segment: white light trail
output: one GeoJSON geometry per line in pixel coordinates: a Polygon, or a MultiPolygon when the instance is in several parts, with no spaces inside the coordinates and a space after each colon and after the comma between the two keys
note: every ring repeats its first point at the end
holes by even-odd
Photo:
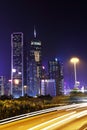
{"type": "Polygon", "coordinates": [[[8,123],[19,120],[26,118],[27,118],[37,115],[43,114],[49,112],[57,111],[58,109],[58,111],[67,109],[71,109],[69,108],[74,109],[76,107],[80,108],[81,107],[86,107],[87,105],[87,103],[82,103],[78,104],[75,104],[63,106],[50,108],[38,111],[28,113],[20,115],[14,117],[8,118],[1,120],[0,121],[0,125],[8,123]]]}
{"type": "Polygon", "coordinates": [[[87,110],[85,110],[81,112],[76,118],[81,118],[83,116],[87,115],[87,110]]]}
{"type": "MultiPolygon", "coordinates": [[[[65,117],[70,116],[76,113],[76,111],[72,112],[68,114],[66,114],[62,116],[55,118],[46,122],[40,124],[26,130],[35,130],[37,128],[47,124],[57,120],[65,117]]],[[[44,130],[45,130],[45,129],[44,128],[44,130]]]]}
{"type": "Polygon", "coordinates": [[[51,130],[55,128],[56,127],[60,126],[60,125],[65,123],[68,122],[69,122],[77,118],[79,118],[83,116],[87,115],[87,110],[80,112],[70,116],[70,117],[67,118],[58,122],[54,123],[53,124],[42,129],[43,130],[47,130],[51,129],[51,130]]]}

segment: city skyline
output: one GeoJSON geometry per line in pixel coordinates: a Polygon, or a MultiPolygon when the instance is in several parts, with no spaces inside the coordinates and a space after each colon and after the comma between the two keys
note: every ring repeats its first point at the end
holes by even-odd
{"type": "MultiPolygon", "coordinates": [[[[54,60],[50,61],[49,60],[48,68],[48,72],[44,69],[46,68],[42,66],[42,60],[43,62],[42,55],[42,44],[40,40],[39,42],[37,38],[36,37],[36,31],[34,26],[34,39],[32,40],[30,45],[28,44],[24,44],[23,39],[24,39],[23,34],[22,32],[16,32],[11,34],[11,80],[9,88],[10,88],[11,95],[15,98],[17,98],[26,94],[33,97],[40,95],[50,94],[53,96],[62,95],[64,92],[64,85],[63,87],[64,81],[63,68],[63,64],[55,58],[54,60]],[[50,89],[52,91],[49,91],[49,87],[50,89]],[[54,78],[54,82],[53,80],[54,78]]],[[[3,86],[1,83],[1,88],[3,88],[3,86]]],[[[3,91],[1,91],[1,94],[3,94],[3,91]]],[[[3,83],[3,79],[1,77],[2,81],[3,83]]],[[[4,92],[5,94],[5,91],[4,92]]]]}
{"type": "Polygon", "coordinates": [[[73,2],[68,1],[64,2],[59,1],[59,2],[53,1],[55,2],[49,1],[27,1],[23,1],[25,0],[12,2],[9,0],[5,2],[3,0],[0,4],[0,10],[1,10],[0,14],[1,20],[0,25],[1,29],[0,34],[1,34],[0,41],[0,46],[1,44],[0,51],[0,59],[1,63],[0,68],[0,75],[3,75],[10,78],[10,71],[11,67],[10,63],[11,59],[11,36],[10,38],[11,33],[16,32],[23,32],[24,36],[24,42],[30,43],[33,38],[33,31],[34,25],[35,25],[37,32],[37,38],[42,42],[43,46],[43,61],[47,64],[48,61],[55,58],[56,57],[61,60],[64,64],[64,76],[66,83],[69,79],[70,83],[73,78],[73,67],[70,63],[69,61],[71,57],[75,56],[79,57],[80,61],[80,62],[77,67],[78,70],[77,77],[78,80],[86,85],[87,83],[86,79],[87,75],[87,58],[86,60],[87,40],[86,35],[87,33],[86,28],[87,30],[86,17],[86,13],[87,11],[85,2],[84,4],[77,1],[73,2]]]}

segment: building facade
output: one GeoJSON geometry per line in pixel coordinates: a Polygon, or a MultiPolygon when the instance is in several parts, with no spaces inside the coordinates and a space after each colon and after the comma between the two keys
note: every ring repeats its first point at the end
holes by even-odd
{"type": "Polygon", "coordinates": [[[23,82],[23,33],[21,32],[18,32],[11,34],[11,95],[16,98],[24,95],[23,90],[24,90],[23,85],[24,87],[23,82]]]}
{"type": "Polygon", "coordinates": [[[63,73],[63,64],[59,61],[56,59],[52,61],[49,61],[48,66],[48,71],[49,79],[55,79],[56,85],[56,97],[58,95],[62,95],[63,91],[63,78],[64,80],[63,73]]]}
{"type": "Polygon", "coordinates": [[[0,96],[4,95],[5,93],[5,80],[4,76],[0,76],[0,96]]]}
{"type": "Polygon", "coordinates": [[[41,79],[42,67],[42,45],[40,40],[39,42],[36,38],[36,33],[35,32],[37,31],[34,30],[34,39],[31,41],[30,46],[30,53],[28,57],[29,60],[27,70],[27,74],[28,72],[27,77],[27,85],[29,88],[29,95],[31,96],[35,96],[40,95],[40,91],[41,87],[40,89],[41,81],[40,83],[41,79]]]}
{"type": "Polygon", "coordinates": [[[42,79],[41,82],[41,95],[45,95],[43,96],[48,95],[49,95],[53,97],[56,96],[56,84],[54,79],[42,79]]]}

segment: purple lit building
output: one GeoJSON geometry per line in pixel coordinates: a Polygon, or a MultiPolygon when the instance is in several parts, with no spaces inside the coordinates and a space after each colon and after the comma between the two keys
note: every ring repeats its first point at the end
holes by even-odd
{"type": "Polygon", "coordinates": [[[38,40],[36,36],[36,31],[34,27],[34,37],[30,44],[30,48],[29,52],[30,52],[28,55],[28,59],[27,64],[28,62],[27,67],[27,85],[29,89],[29,91],[28,95],[33,96],[41,95],[40,94],[40,84],[42,83],[40,83],[42,72],[42,45],[41,41],[38,40]]]}
{"type": "Polygon", "coordinates": [[[63,93],[63,88],[64,90],[63,86],[64,88],[64,82],[63,69],[63,64],[59,61],[56,59],[52,61],[49,61],[48,65],[48,69],[49,79],[55,79],[56,85],[56,96],[64,94],[63,93]]]}
{"type": "Polygon", "coordinates": [[[21,32],[18,32],[11,34],[11,95],[13,95],[13,97],[17,98],[21,96],[23,96],[23,33],[21,32]]]}
{"type": "Polygon", "coordinates": [[[0,76],[0,96],[4,95],[5,93],[5,80],[4,76],[0,76]]]}
{"type": "Polygon", "coordinates": [[[41,95],[49,95],[53,97],[56,96],[56,83],[54,79],[45,79],[41,80],[41,95]]]}

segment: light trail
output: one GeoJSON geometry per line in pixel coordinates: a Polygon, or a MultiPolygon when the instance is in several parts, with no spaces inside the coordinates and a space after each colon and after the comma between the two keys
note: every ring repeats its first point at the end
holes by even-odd
{"type": "Polygon", "coordinates": [[[87,110],[83,111],[75,118],[81,118],[83,116],[87,115],[87,110]]]}
{"type": "MultiPolygon", "coordinates": [[[[60,110],[64,110],[70,108],[82,105],[80,104],[71,104],[73,105],[69,105],[57,107],[50,108],[38,111],[28,113],[20,115],[13,117],[8,118],[1,120],[0,121],[0,125],[12,122],[26,118],[31,117],[37,115],[43,114],[49,112],[60,110]]],[[[87,105],[87,104],[86,103],[86,105],[87,105]]]]}
{"type": "MultiPolygon", "coordinates": [[[[83,116],[87,115],[87,110],[85,110],[85,111],[77,113],[77,114],[72,115],[69,117],[65,119],[53,124],[42,129],[43,130],[47,130],[51,129],[52,130],[56,127],[60,126],[62,123],[62,125],[67,122],[69,122],[77,118],[81,118],[83,116]]],[[[34,129],[33,128],[33,130],[34,130],[34,129]]]]}
{"type": "Polygon", "coordinates": [[[49,123],[53,123],[52,122],[65,117],[70,116],[76,113],[76,111],[75,111],[73,112],[72,112],[68,114],[55,118],[46,122],[40,124],[31,128],[27,129],[28,130],[34,130],[39,127],[45,125],[49,123]]]}
{"type": "Polygon", "coordinates": [[[82,103],[84,104],[78,104],[73,106],[72,104],[71,107],[67,108],[66,111],[74,110],[74,109],[86,107],[87,105],[87,103],[82,103]]]}
{"type": "Polygon", "coordinates": [[[57,118],[55,118],[46,122],[40,124],[26,130],[33,130],[41,128],[39,127],[44,127],[44,125],[48,125],[50,126],[48,126],[40,130],[45,130],[54,129],[54,128],[59,126],[63,124],[71,121],[77,119],[75,118],[80,118],[86,115],[87,115],[87,110],[84,111],[76,113],[76,111],[73,112],[62,116],[57,118]],[[61,118],[66,118],[64,119],[59,121],[57,120],[59,119],[63,119],[61,118]],[[54,121],[58,121],[59,122],[54,123],[54,121]],[[51,124],[53,125],[50,125],[49,124],[49,122],[51,124]],[[69,117],[68,118],[68,116],[69,116],[69,117]]]}
{"type": "Polygon", "coordinates": [[[56,111],[58,107],[55,107],[51,108],[38,111],[28,113],[20,115],[13,117],[8,118],[1,120],[0,121],[0,125],[8,123],[19,120],[30,117],[42,114],[49,112],[51,112],[56,111]]]}
{"type": "MultiPolygon", "coordinates": [[[[79,104],[75,104],[63,106],[50,108],[51,109],[46,109],[42,110],[29,113],[28,113],[14,117],[2,120],[0,120],[0,125],[2,125],[2,126],[7,123],[8,124],[11,122],[15,122],[15,121],[28,118],[33,117],[35,116],[44,114],[56,111],[57,113],[57,111],[62,112],[61,110],[64,110],[64,113],[67,113],[64,115],[62,114],[59,118],[59,116],[53,119],[51,117],[50,120],[46,121],[48,120],[44,120],[42,123],[38,123],[35,127],[35,125],[32,125],[32,126],[30,129],[28,125],[27,130],[33,130],[41,128],[39,129],[43,130],[47,130],[46,129],[48,126],[51,127],[52,127],[53,123],[54,124],[53,128],[48,128],[51,129],[52,129],[58,125],[62,125],[64,123],[68,123],[68,121],[73,120],[75,120],[77,118],[81,118],[81,117],[86,115],[87,111],[84,111],[84,107],[87,107],[87,103],[81,103],[79,104]],[[72,116],[76,114],[76,111],[80,114],[79,115],[75,115],[77,116],[75,117],[72,116]],[[83,109],[78,109],[81,108],[83,109]],[[68,111],[71,110],[73,111],[68,111]],[[57,123],[59,122],[60,124],[57,123]],[[77,110],[75,110],[76,108],[77,110]],[[46,128],[44,128],[45,126],[46,128]],[[67,111],[69,112],[66,112],[67,111]]],[[[22,127],[25,127],[21,125],[22,128],[25,129],[22,127]]]]}

